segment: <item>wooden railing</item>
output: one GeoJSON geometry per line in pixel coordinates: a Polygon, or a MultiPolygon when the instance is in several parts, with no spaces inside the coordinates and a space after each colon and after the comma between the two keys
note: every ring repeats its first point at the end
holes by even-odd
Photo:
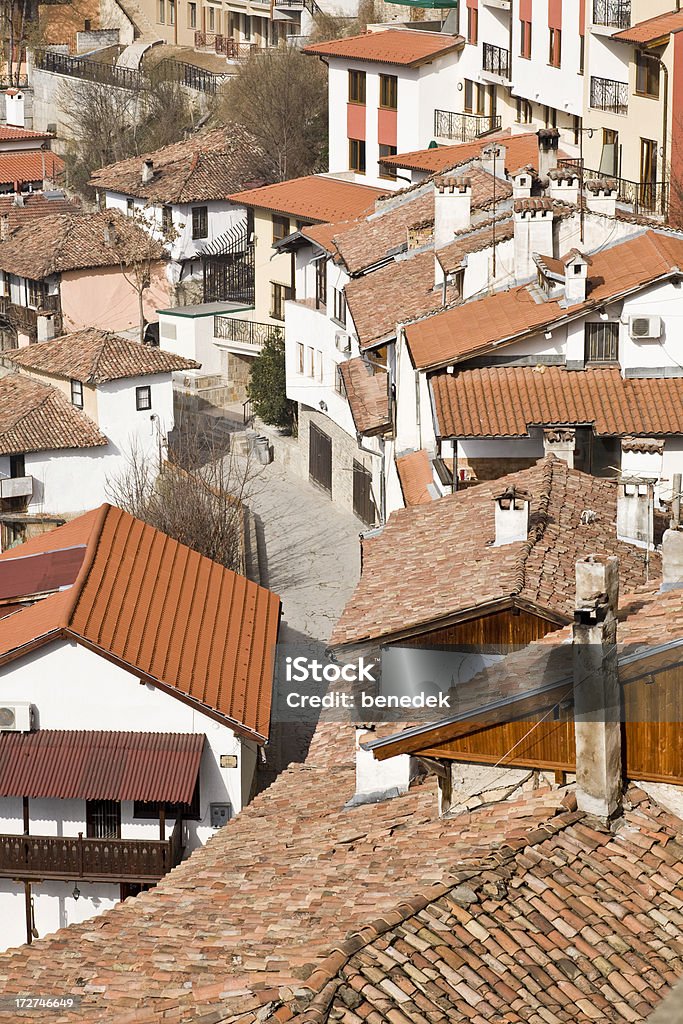
{"type": "Polygon", "coordinates": [[[50,837],[27,835],[0,835],[0,877],[26,879],[54,879],[144,883],[157,882],[182,860],[182,820],[177,819],[170,840],[94,839],[84,838],[81,832],[77,837],[50,837]]]}

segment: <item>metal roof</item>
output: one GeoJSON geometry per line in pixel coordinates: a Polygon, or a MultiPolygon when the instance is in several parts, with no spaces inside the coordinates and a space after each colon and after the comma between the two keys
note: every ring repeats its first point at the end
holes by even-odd
{"type": "Polygon", "coordinates": [[[16,557],[8,557],[0,562],[0,601],[12,598],[25,598],[29,596],[53,592],[73,584],[84,557],[86,548],[84,544],[71,547],[67,547],[44,553],[23,555],[20,549],[15,552],[16,557]]]}

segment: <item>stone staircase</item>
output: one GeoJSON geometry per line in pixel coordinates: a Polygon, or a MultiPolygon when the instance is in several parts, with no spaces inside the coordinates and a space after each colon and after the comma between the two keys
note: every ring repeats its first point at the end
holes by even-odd
{"type": "Polygon", "coordinates": [[[139,0],[114,0],[118,5],[134,27],[136,39],[149,42],[156,41],[159,39],[158,32],[149,17],[145,12],[139,0]]]}

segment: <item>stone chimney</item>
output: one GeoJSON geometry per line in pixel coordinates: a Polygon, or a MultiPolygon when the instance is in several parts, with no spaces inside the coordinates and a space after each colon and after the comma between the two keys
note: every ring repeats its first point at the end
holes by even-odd
{"type": "Polygon", "coordinates": [[[598,555],[590,555],[576,563],[576,595],[573,637],[574,702],[576,757],[577,801],[579,810],[608,822],[620,811],[622,792],[621,736],[621,702],[616,645],[617,633],[616,613],[618,606],[619,583],[618,558],[598,555]]]}
{"type": "Polygon", "coordinates": [[[617,539],[639,547],[652,547],[654,535],[653,516],[653,484],[650,480],[634,479],[623,479],[618,483],[617,504],[617,539]]]}
{"type": "Polygon", "coordinates": [[[143,184],[148,184],[153,180],[154,174],[154,166],[153,161],[149,159],[145,159],[142,163],[141,172],[141,180],[143,184]]]}
{"type": "Polygon", "coordinates": [[[494,546],[501,546],[528,540],[529,520],[531,496],[526,492],[510,487],[494,498],[495,516],[495,535],[494,546]]]}
{"type": "Polygon", "coordinates": [[[373,751],[363,749],[363,745],[376,737],[372,726],[358,726],[356,730],[355,746],[356,758],[356,791],[350,802],[352,806],[365,803],[373,803],[392,798],[407,792],[411,781],[416,771],[415,760],[408,755],[393,756],[382,761],[375,759],[373,751]]]}
{"type": "Polygon", "coordinates": [[[592,261],[576,249],[572,249],[563,259],[565,270],[565,298],[567,307],[585,302],[587,294],[588,268],[592,261]]]}
{"type": "Polygon", "coordinates": [[[539,177],[543,179],[547,178],[550,171],[557,166],[560,132],[554,128],[544,128],[537,131],[538,145],[538,169],[539,177]]]}
{"type": "Polygon", "coordinates": [[[536,276],[536,265],[533,258],[534,253],[550,256],[554,256],[553,222],[554,218],[552,202],[549,198],[532,198],[514,200],[514,243],[515,277],[518,282],[524,281],[536,276]]]}
{"type": "Polygon", "coordinates": [[[585,196],[586,206],[589,212],[614,218],[616,214],[616,205],[618,193],[617,186],[613,180],[589,180],[585,186],[585,196]]]}
{"type": "Polygon", "coordinates": [[[544,452],[546,456],[551,454],[566,462],[569,467],[573,469],[576,446],[576,429],[567,427],[552,427],[544,429],[543,436],[544,452]]]}
{"type": "Polygon", "coordinates": [[[498,177],[505,178],[505,174],[507,151],[506,147],[499,143],[490,143],[481,150],[480,158],[482,169],[490,174],[494,174],[498,177]]]}
{"type": "Polygon", "coordinates": [[[522,168],[512,175],[513,199],[519,199],[530,198],[534,179],[534,172],[530,167],[522,168]]]}
{"type": "Polygon", "coordinates": [[[549,183],[548,189],[549,195],[552,199],[576,205],[578,202],[580,190],[580,178],[578,172],[570,168],[554,168],[548,173],[549,183]]]}
{"type": "Polygon", "coordinates": [[[451,242],[455,234],[470,227],[471,223],[471,213],[472,187],[470,178],[464,177],[441,176],[435,178],[434,245],[438,249],[451,242]]]}

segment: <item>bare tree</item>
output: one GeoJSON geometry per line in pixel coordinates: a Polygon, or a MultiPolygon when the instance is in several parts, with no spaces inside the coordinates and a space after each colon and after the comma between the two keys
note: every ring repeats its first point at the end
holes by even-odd
{"type": "Polygon", "coordinates": [[[105,230],[107,241],[118,263],[122,276],[135,292],[138,300],[139,340],[144,343],[145,327],[144,303],[146,294],[151,287],[154,273],[168,256],[168,247],[176,236],[175,228],[164,229],[158,220],[155,206],[146,206],[125,217],[108,211],[102,216],[109,217],[105,230]]]}

